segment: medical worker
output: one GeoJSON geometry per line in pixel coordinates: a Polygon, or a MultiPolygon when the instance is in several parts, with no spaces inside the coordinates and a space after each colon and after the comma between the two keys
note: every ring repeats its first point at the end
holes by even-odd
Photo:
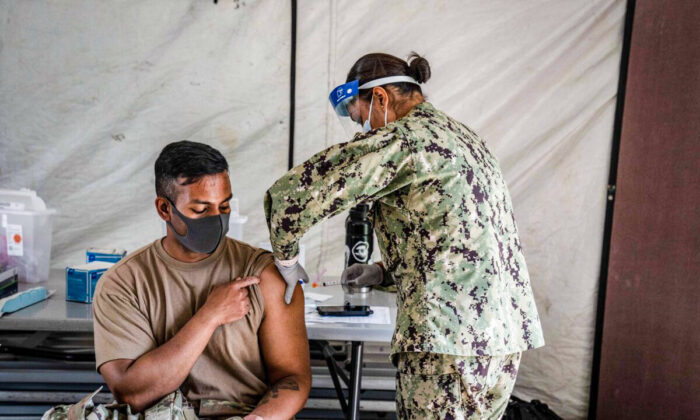
{"type": "Polygon", "coordinates": [[[343,281],[374,285],[390,279],[396,283],[398,312],[391,350],[392,361],[397,367],[397,414],[400,419],[499,419],[504,412],[516,378],[522,352],[545,344],[516,225],[510,196],[497,161],[483,140],[471,129],[425,101],[420,85],[429,79],[431,72],[427,60],[413,53],[407,61],[384,53],[363,55],[350,69],[346,83],[330,92],[330,101],[341,120],[363,130],[348,142],[333,145],[286,173],[266,193],[265,208],[276,265],[288,285],[288,300],[300,278],[308,278],[297,261],[299,240],[311,227],[360,203],[374,203],[371,212],[383,264],[352,265],[343,272],[343,281]]]}

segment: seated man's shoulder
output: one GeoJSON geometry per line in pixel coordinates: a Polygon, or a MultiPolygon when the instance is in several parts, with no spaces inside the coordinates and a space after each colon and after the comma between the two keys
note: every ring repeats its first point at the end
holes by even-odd
{"type": "Polygon", "coordinates": [[[272,254],[271,252],[242,241],[228,237],[225,237],[229,244],[228,248],[232,253],[236,254],[240,257],[246,259],[254,258],[265,255],[269,255],[271,262],[272,260],[272,254]]]}
{"type": "Polygon", "coordinates": [[[226,237],[229,244],[228,248],[230,256],[241,268],[242,275],[259,277],[264,270],[273,263],[273,257],[272,253],[268,251],[238,240],[226,237]]]}
{"type": "Polygon", "coordinates": [[[286,285],[275,265],[271,263],[263,269],[259,276],[260,280],[259,286],[266,300],[273,298],[281,302],[283,302],[286,285]]]}
{"type": "Polygon", "coordinates": [[[285,301],[286,283],[274,263],[270,263],[262,271],[259,276],[260,281],[258,285],[264,303],[266,318],[271,315],[275,318],[281,317],[285,318],[289,321],[300,316],[303,321],[304,299],[302,289],[300,285],[296,286],[291,303],[286,305],[285,301]]]}

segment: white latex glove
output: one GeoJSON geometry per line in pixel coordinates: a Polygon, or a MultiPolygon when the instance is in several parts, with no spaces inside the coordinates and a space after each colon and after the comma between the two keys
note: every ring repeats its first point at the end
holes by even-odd
{"type": "Polygon", "coordinates": [[[275,265],[287,284],[284,298],[287,305],[291,302],[294,290],[299,281],[308,282],[309,278],[303,267],[298,262],[298,257],[296,257],[291,260],[287,260],[283,261],[276,258],[274,260],[275,265]]]}
{"type": "Polygon", "coordinates": [[[341,276],[341,282],[347,285],[357,287],[380,285],[383,280],[383,268],[377,264],[353,264],[344,270],[341,276]]]}

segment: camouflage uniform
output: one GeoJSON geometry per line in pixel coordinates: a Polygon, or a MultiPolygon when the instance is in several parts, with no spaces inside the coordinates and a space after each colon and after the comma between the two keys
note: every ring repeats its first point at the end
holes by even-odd
{"type": "MultiPolygon", "coordinates": [[[[41,420],[98,420],[115,419],[138,420],[192,420],[199,419],[194,406],[188,402],[179,389],[167,395],[142,413],[133,414],[129,405],[116,403],[95,405],[93,398],[103,389],[101,388],[87,396],[74,405],[62,405],[53,408],[44,413],[41,420]]],[[[210,400],[204,399],[200,401],[199,416],[206,418],[210,417],[225,418],[229,420],[242,420],[242,416],[246,415],[252,411],[254,407],[228,401],[210,400]]]]}
{"type": "Polygon", "coordinates": [[[265,194],[265,208],[272,246],[277,257],[284,260],[297,256],[299,239],[312,226],[361,202],[373,202],[373,220],[383,262],[397,285],[397,323],[391,347],[394,364],[398,354],[406,352],[437,353],[458,356],[505,356],[544,345],[544,341],[513,213],[510,197],[498,164],[482,139],[469,128],[425,102],[416,106],[404,117],[386,126],[356,136],[352,141],[335,145],[315,155],[280,178],[265,194]]]}
{"type": "Polygon", "coordinates": [[[500,419],[505,411],[517,374],[521,353],[516,353],[505,356],[476,356],[464,357],[432,353],[401,353],[398,358],[397,377],[397,417],[401,419],[449,419],[458,420],[475,419],[500,419]]]}

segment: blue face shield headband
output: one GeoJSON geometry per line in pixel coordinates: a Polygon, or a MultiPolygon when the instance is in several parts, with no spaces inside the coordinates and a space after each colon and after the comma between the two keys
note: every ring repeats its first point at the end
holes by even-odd
{"type": "MultiPolygon", "coordinates": [[[[372,129],[369,119],[371,115],[373,103],[373,98],[370,102],[370,108],[367,119],[363,122],[357,102],[359,90],[368,89],[375,87],[393,83],[410,83],[420,85],[413,77],[405,76],[392,76],[380,78],[367,82],[360,86],[358,79],[338,86],[332,90],[329,96],[329,100],[331,104],[346,132],[351,136],[362,129],[364,131],[368,131],[372,129]]],[[[386,117],[387,111],[385,108],[385,126],[387,122],[386,117]]]]}

